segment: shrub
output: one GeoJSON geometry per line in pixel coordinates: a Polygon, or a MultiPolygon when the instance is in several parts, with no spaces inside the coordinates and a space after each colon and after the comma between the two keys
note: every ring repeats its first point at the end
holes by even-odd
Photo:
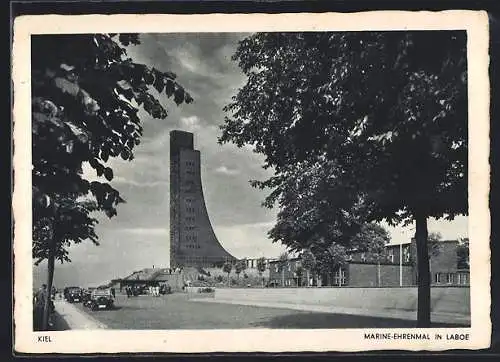
{"type": "Polygon", "coordinates": [[[216,291],[214,289],[209,287],[204,287],[206,288],[200,288],[198,289],[198,293],[211,293],[216,291]]]}

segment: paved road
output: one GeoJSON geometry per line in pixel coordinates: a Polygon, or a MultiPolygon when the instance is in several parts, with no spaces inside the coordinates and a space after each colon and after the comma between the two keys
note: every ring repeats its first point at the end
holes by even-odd
{"type": "MultiPolygon", "coordinates": [[[[213,303],[207,303],[192,301],[188,301],[185,294],[173,294],[159,297],[143,296],[129,298],[119,295],[117,297],[115,310],[103,311],[104,310],[91,311],[79,304],[75,304],[77,308],[89,314],[93,320],[97,320],[111,329],[229,329],[254,328],[285,328],[308,329],[331,328],[411,328],[415,327],[415,322],[407,320],[328,313],[309,312],[287,309],[213,303]]],[[[454,325],[436,324],[432,327],[454,327],[454,325]]]]}

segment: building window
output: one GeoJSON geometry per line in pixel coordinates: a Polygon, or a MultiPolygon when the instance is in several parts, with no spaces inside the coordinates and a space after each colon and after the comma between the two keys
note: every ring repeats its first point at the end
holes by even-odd
{"type": "Polygon", "coordinates": [[[404,257],[404,261],[408,263],[409,261],[410,263],[410,249],[409,247],[405,247],[403,250],[404,257]]]}
{"type": "Polygon", "coordinates": [[[446,283],[449,284],[453,284],[454,282],[454,274],[452,273],[447,273],[446,276],[446,283]]]}
{"type": "Polygon", "coordinates": [[[388,257],[390,262],[393,263],[394,263],[394,249],[391,248],[390,250],[389,248],[388,255],[389,253],[388,257]]]}
{"type": "Polygon", "coordinates": [[[441,273],[436,273],[435,276],[435,283],[439,284],[440,282],[441,284],[441,273]]]}
{"type": "Polygon", "coordinates": [[[339,270],[336,271],[334,275],[334,285],[337,286],[338,286],[340,282],[340,285],[345,285],[347,284],[346,275],[346,271],[342,269],[339,274],[339,270]]]}
{"type": "Polygon", "coordinates": [[[466,273],[458,273],[457,275],[458,281],[457,279],[457,283],[461,285],[465,285],[469,284],[468,278],[468,274],[466,273]]]}

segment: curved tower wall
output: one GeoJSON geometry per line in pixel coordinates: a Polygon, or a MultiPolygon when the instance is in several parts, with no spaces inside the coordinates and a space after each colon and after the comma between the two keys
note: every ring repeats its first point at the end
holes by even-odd
{"type": "Polygon", "coordinates": [[[205,203],[201,179],[200,152],[193,147],[193,133],[181,131],[171,131],[170,136],[170,262],[170,267],[185,266],[198,266],[209,267],[236,259],[226,251],[219,242],[212,228],[205,203]]]}

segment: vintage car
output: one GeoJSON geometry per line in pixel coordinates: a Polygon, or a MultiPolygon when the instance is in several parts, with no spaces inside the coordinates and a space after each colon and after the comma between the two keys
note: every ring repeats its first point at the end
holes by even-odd
{"type": "Polygon", "coordinates": [[[83,301],[82,300],[82,289],[79,287],[66,287],[64,291],[64,296],[67,301],[71,303],[75,303],[83,301]]]}
{"type": "Polygon", "coordinates": [[[84,306],[89,306],[89,303],[91,299],[91,291],[88,289],[84,289],[82,292],[82,302],[84,306]]]}
{"type": "Polygon", "coordinates": [[[114,306],[114,299],[112,294],[111,289],[107,288],[108,289],[97,289],[93,290],[89,301],[87,302],[89,307],[93,310],[104,309],[112,309],[114,306]]]}

